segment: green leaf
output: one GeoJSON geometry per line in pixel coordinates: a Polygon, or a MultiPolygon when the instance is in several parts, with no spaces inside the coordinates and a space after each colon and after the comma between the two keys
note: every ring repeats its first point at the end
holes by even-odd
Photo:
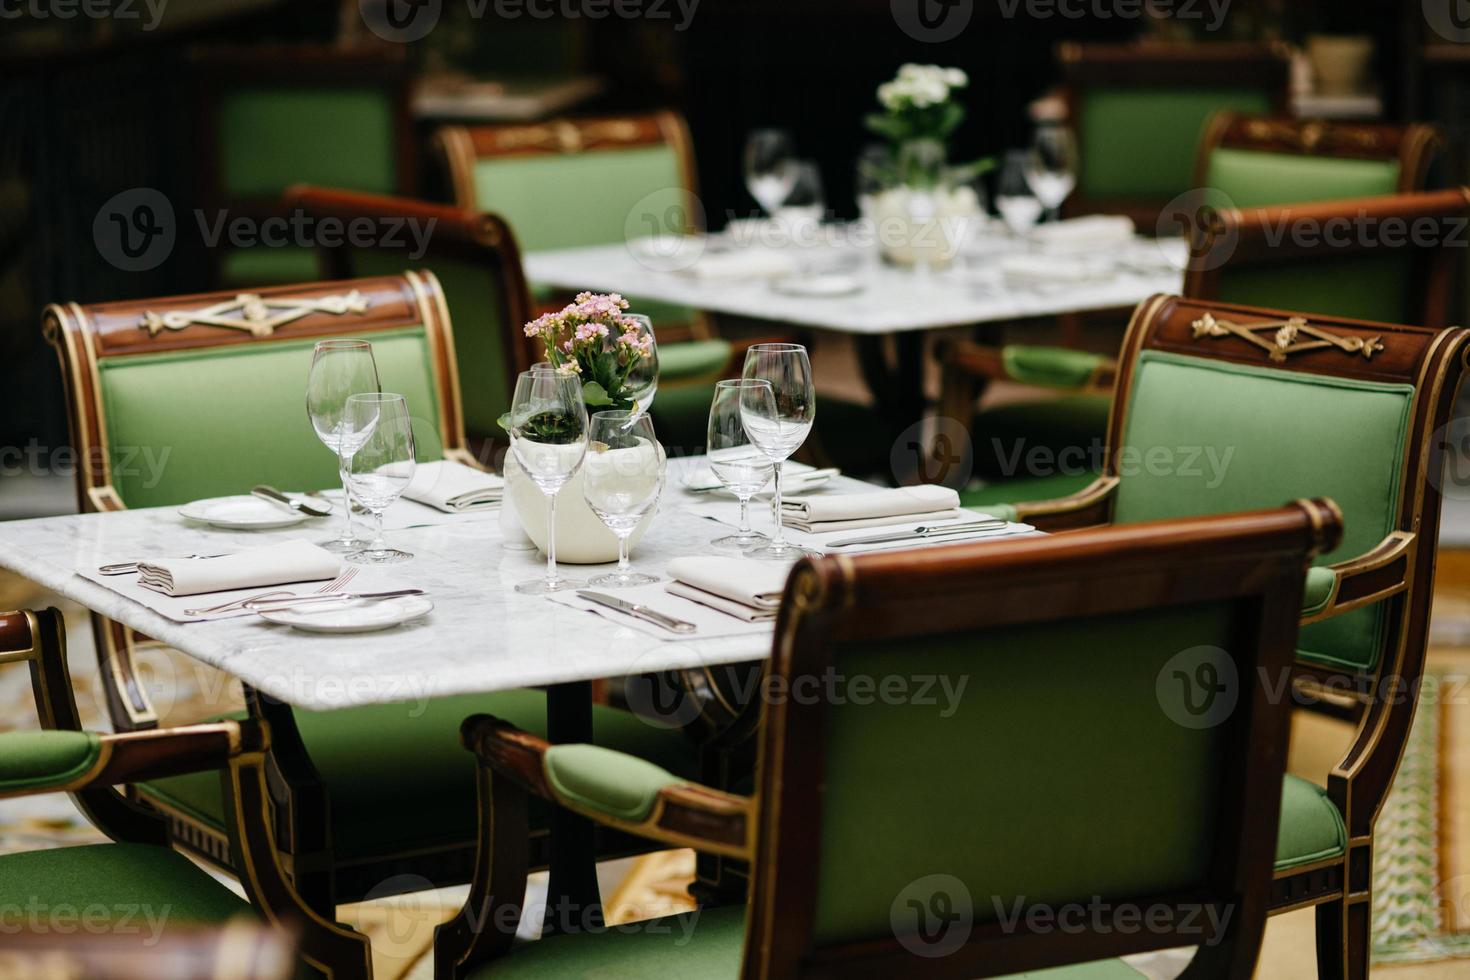
{"type": "Polygon", "coordinates": [[[612,405],[613,401],[603,386],[596,381],[586,381],[582,388],[582,396],[585,405],[593,407],[602,407],[612,405]]]}

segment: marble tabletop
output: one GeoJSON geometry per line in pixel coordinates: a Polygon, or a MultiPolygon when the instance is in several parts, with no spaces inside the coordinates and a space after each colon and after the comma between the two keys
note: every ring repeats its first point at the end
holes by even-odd
{"type": "MultiPolygon", "coordinates": [[[[505,549],[495,511],[481,520],[389,532],[392,545],[415,553],[412,561],[390,567],[393,578],[428,591],[436,607],[425,619],[382,632],[347,635],[307,634],[252,617],[178,624],[109,589],[77,575],[74,569],[153,555],[212,554],[300,537],[316,540],[330,536],[332,527],[316,522],[276,531],[232,532],[191,524],[170,507],[64,516],[0,523],[0,566],[171,646],[295,707],[324,710],[376,703],[418,702],[441,695],[478,693],[765,658],[770,654],[772,632],[704,639],[664,641],[594,614],[512,591],[515,584],[545,571],[539,552],[505,549]]],[[[729,530],[682,509],[695,496],[671,488],[660,512],[633,555],[637,568],[657,573],[674,557],[713,552],[707,541],[729,530]]],[[[584,578],[605,566],[564,566],[565,570],[584,578]]],[[[833,488],[872,489],[857,481],[839,477],[833,488]]]]}
{"type": "Polygon", "coordinates": [[[730,234],[690,239],[684,251],[660,255],[660,240],[634,239],[620,244],[527,253],[524,266],[531,281],[570,290],[616,291],[628,295],[689,306],[713,312],[862,335],[937,329],[1135,305],[1155,293],[1179,293],[1187,251],[1183,241],[1138,239],[1093,257],[1105,273],[1084,282],[1023,288],[1007,282],[998,265],[1003,256],[1024,253],[1026,246],[1000,233],[991,231],[947,270],[918,273],[881,264],[874,249],[831,239],[808,245],[780,246],[803,272],[839,271],[861,281],[862,291],[842,296],[797,296],[776,290],[768,279],[702,279],[688,272],[710,249],[773,248],[756,240],[739,245],[730,234]]]}

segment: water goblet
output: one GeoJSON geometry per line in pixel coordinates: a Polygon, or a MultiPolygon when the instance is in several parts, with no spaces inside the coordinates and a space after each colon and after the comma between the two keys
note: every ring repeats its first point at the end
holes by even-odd
{"type": "Polygon", "coordinates": [[[652,422],[647,415],[638,416],[629,411],[600,411],[590,416],[587,451],[582,472],[584,498],[593,512],[619,540],[618,570],[590,579],[589,585],[616,588],[637,586],[659,581],[658,577],[632,571],[628,556],[629,540],[633,532],[657,502],[665,482],[666,462],[663,450],[655,438],[652,422]]]}

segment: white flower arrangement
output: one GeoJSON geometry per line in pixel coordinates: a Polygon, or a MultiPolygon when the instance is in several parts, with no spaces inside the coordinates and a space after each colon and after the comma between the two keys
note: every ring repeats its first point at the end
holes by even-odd
{"type": "Polygon", "coordinates": [[[916,108],[920,109],[949,102],[954,90],[967,87],[969,81],[965,72],[956,68],[946,68],[936,65],[919,65],[910,63],[902,66],[894,79],[879,86],[877,93],[878,100],[883,107],[891,112],[901,112],[907,109],[916,108]]]}

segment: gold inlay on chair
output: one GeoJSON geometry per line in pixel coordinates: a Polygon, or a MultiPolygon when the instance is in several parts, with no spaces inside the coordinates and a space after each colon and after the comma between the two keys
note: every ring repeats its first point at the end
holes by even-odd
{"type": "Polygon", "coordinates": [[[154,337],[164,330],[180,331],[197,324],[245,331],[257,337],[268,337],[279,327],[313,313],[323,313],[337,315],[366,313],[370,303],[357,289],[343,295],[331,295],[317,298],[263,297],[257,294],[241,293],[231,300],[194,310],[176,310],[160,314],[146,310],[140,319],[139,327],[154,337]]]}
{"type": "Polygon", "coordinates": [[[1194,338],[1236,336],[1267,352],[1272,361],[1283,362],[1291,355],[1320,348],[1335,347],[1349,354],[1361,354],[1366,360],[1385,348],[1379,335],[1366,338],[1340,336],[1312,326],[1302,316],[1245,326],[1231,321],[1218,319],[1208,312],[1191,323],[1194,338]],[[1272,333],[1269,339],[1261,334],[1272,333]]]}

